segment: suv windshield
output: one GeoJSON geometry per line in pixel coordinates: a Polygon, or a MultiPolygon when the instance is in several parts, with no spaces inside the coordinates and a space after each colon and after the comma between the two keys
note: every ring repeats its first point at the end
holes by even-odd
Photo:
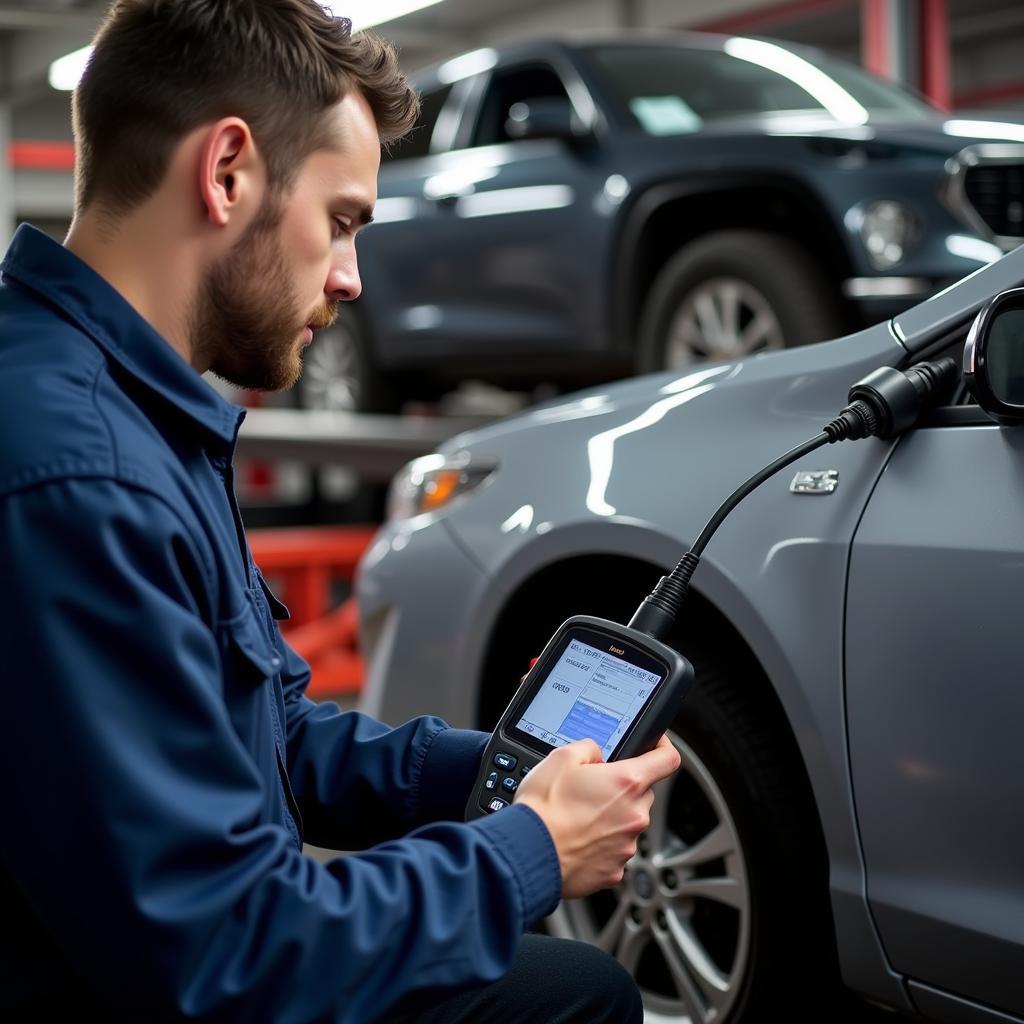
{"type": "Polygon", "coordinates": [[[728,39],[721,49],[651,44],[623,44],[588,46],[588,52],[642,127],[652,135],[670,135],[697,131],[706,122],[738,117],[799,112],[825,114],[845,123],[862,124],[873,114],[882,113],[923,120],[934,116],[934,111],[912,95],[871,76],[852,65],[814,53],[807,56],[766,40],[737,37],[728,39]]]}

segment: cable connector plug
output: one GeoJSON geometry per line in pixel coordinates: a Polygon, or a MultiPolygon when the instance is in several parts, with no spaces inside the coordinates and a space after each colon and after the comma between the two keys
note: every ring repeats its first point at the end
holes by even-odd
{"type": "Polygon", "coordinates": [[[849,405],[833,420],[823,428],[823,432],[828,435],[829,443],[853,439],[857,439],[875,435],[878,428],[878,418],[871,404],[859,399],[849,405]]]}
{"type": "Polygon", "coordinates": [[[657,585],[641,604],[628,624],[632,628],[658,639],[663,639],[669,635],[679,610],[686,596],[691,578],[699,563],[699,556],[691,551],[684,555],[673,571],[660,579],[657,585]]]}
{"type": "Polygon", "coordinates": [[[885,439],[897,436],[915,424],[924,410],[937,402],[957,378],[958,368],[955,359],[946,357],[937,361],[919,363],[903,371],[890,367],[880,367],[851,387],[848,396],[849,405],[823,429],[831,442],[873,436],[885,439]]]}

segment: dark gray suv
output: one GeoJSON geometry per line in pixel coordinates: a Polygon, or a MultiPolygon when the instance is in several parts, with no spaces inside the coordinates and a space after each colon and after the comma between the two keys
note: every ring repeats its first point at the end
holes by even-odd
{"type": "Polygon", "coordinates": [[[997,257],[1024,235],[1024,125],[943,116],[913,96],[821,53],[758,39],[665,33],[524,44],[502,51],[480,50],[449,61],[416,78],[424,98],[422,124],[382,165],[376,223],[359,241],[365,291],[333,333],[326,333],[308,352],[301,403],[312,407],[386,409],[404,396],[428,394],[443,382],[473,376],[496,383],[547,380],[572,384],[814,342],[883,319],[997,257]]]}

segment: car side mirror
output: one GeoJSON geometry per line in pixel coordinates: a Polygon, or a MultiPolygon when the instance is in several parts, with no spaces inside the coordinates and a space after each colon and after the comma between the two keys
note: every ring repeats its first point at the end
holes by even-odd
{"type": "Polygon", "coordinates": [[[515,140],[549,138],[576,140],[587,134],[586,128],[579,122],[568,97],[544,97],[514,103],[509,109],[509,115],[505,123],[505,131],[509,138],[515,140]]]}
{"type": "Polygon", "coordinates": [[[1004,425],[1024,424],[1024,287],[1003,291],[989,302],[977,316],[969,332],[964,351],[964,377],[979,406],[995,420],[1004,425]]]}

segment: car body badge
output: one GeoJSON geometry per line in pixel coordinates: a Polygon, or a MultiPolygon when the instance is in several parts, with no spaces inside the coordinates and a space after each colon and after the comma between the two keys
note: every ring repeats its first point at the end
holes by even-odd
{"type": "Polygon", "coordinates": [[[795,494],[825,495],[833,493],[839,485],[839,474],[837,470],[819,470],[815,471],[798,471],[790,484],[790,491],[795,494]]]}

